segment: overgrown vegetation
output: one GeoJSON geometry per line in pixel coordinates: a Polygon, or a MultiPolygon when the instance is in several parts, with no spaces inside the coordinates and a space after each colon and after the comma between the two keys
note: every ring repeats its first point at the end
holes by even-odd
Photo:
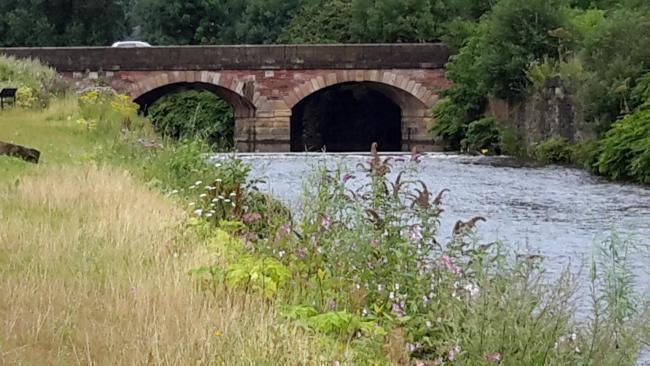
{"type": "Polygon", "coordinates": [[[234,133],[234,117],[232,108],[225,102],[212,93],[205,91],[185,91],[164,96],[148,108],[149,115],[157,131],[164,136],[178,140],[183,139],[196,139],[205,141],[217,149],[228,149],[233,147],[234,133]]]}
{"type": "Polygon", "coordinates": [[[47,105],[51,97],[61,93],[63,90],[63,84],[56,72],[50,68],[44,66],[37,61],[29,60],[17,59],[0,55],[0,89],[7,87],[18,89],[16,97],[16,101],[17,105],[24,108],[43,107],[47,105]]]}

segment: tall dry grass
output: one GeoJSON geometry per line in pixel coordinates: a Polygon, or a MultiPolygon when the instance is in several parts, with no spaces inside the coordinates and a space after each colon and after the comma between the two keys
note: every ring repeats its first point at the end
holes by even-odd
{"type": "Polygon", "coordinates": [[[0,365],[138,365],[145,364],[168,365],[209,364],[245,365],[253,364],[284,365],[311,364],[346,356],[328,350],[335,348],[279,321],[270,305],[240,293],[223,293],[213,297],[196,292],[187,271],[210,260],[211,254],[203,243],[206,239],[179,229],[185,214],[170,200],[145,188],[126,173],[111,168],[61,166],[45,168],[22,178],[20,182],[0,186],[0,365]]]}

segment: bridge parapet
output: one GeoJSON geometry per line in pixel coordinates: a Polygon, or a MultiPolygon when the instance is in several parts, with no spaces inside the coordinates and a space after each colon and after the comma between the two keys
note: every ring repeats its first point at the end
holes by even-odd
{"type": "Polygon", "coordinates": [[[450,56],[450,49],[441,43],[434,44],[344,44],[322,45],[251,45],[229,46],[171,46],[144,48],[78,47],[0,48],[0,53],[21,58],[36,58],[61,72],[88,71],[146,71],[175,70],[242,70],[321,69],[442,69],[450,56]]]}

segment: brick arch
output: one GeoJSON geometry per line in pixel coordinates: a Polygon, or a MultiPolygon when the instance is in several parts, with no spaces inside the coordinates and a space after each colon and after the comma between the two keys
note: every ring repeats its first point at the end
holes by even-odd
{"type": "MultiPolygon", "coordinates": [[[[412,97],[416,100],[418,105],[410,106],[420,109],[431,109],[439,99],[438,95],[418,82],[411,78],[400,73],[385,71],[368,70],[352,71],[344,71],[340,70],[311,78],[287,93],[284,100],[290,110],[301,101],[313,94],[323,89],[339,84],[351,82],[368,82],[393,88],[402,94],[412,97]]],[[[396,100],[402,107],[406,106],[396,100]]]]}
{"type": "Polygon", "coordinates": [[[197,88],[212,91],[232,106],[235,112],[236,117],[253,117],[255,113],[255,107],[252,102],[250,97],[246,97],[253,94],[252,83],[236,79],[229,75],[217,72],[201,71],[173,71],[169,72],[158,72],[135,83],[131,86],[129,94],[134,101],[156,90],[183,84],[205,86],[197,88]]]}

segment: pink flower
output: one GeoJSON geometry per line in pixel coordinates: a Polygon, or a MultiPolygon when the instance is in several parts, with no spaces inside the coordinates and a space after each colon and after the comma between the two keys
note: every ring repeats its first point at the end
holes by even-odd
{"type": "Polygon", "coordinates": [[[459,354],[461,349],[460,350],[460,346],[456,345],[454,345],[450,351],[448,353],[447,357],[449,360],[450,361],[454,361],[457,354],[459,354]]]}
{"type": "Polygon", "coordinates": [[[299,248],[298,250],[297,248],[296,254],[300,259],[304,259],[306,255],[306,249],[304,248],[299,248]]]}
{"type": "Polygon", "coordinates": [[[445,255],[441,256],[441,260],[445,267],[452,273],[456,275],[460,274],[460,269],[454,265],[449,256],[445,255]]]}
{"type": "Polygon", "coordinates": [[[342,180],[344,184],[348,181],[352,179],[353,179],[357,178],[353,175],[349,173],[348,173],[343,176],[342,180]]]}
{"type": "Polygon", "coordinates": [[[496,352],[497,353],[493,353],[485,355],[483,358],[485,361],[495,363],[500,363],[502,359],[502,357],[500,353],[496,352]]]}
{"type": "Polygon", "coordinates": [[[261,214],[257,213],[247,213],[243,215],[243,219],[244,223],[248,224],[261,220],[262,218],[261,214]]]}

